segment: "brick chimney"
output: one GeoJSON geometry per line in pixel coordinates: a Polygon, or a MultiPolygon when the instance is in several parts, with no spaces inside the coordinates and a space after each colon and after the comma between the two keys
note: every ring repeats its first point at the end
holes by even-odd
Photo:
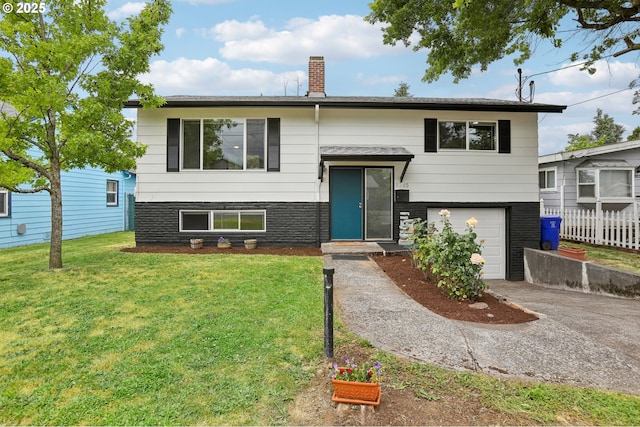
{"type": "Polygon", "coordinates": [[[325,71],[324,56],[311,56],[309,59],[309,68],[308,72],[309,82],[309,87],[307,95],[309,97],[325,97],[325,71]]]}

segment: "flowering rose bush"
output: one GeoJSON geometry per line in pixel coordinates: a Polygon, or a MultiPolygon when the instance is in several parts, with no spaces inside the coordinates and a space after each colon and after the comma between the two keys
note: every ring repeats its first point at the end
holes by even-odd
{"type": "Polygon", "coordinates": [[[373,364],[365,364],[359,367],[352,361],[348,357],[345,360],[345,365],[341,368],[334,362],[334,371],[331,376],[335,379],[344,381],[373,383],[377,382],[381,372],[381,362],[376,362],[373,364]]]}
{"type": "Polygon", "coordinates": [[[438,287],[444,288],[447,295],[451,298],[462,300],[475,300],[482,295],[482,290],[486,289],[486,285],[482,280],[482,271],[485,261],[481,254],[482,243],[476,243],[477,236],[474,229],[479,221],[473,216],[467,220],[465,233],[461,234],[455,232],[449,220],[450,214],[448,210],[444,209],[439,212],[442,224],[442,230],[438,232],[434,224],[423,221],[417,221],[414,225],[414,233],[412,237],[414,242],[413,253],[416,266],[424,271],[428,279],[436,281],[438,287]]]}

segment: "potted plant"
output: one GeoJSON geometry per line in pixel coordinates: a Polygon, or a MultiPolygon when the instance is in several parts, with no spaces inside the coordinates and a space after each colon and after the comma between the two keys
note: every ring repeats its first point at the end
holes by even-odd
{"type": "Polygon", "coordinates": [[[337,402],[357,404],[376,405],[380,404],[381,389],[379,385],[379,378],[381,370],[381,365],[379,361],[372,364],[365,364],[359,367],[353,362],[346,358],[345,365],[341,367],[334,363],[334,370],[331,376],[334,389],[332,401],[337,402]]]}
{"type": "Polygon", "coordinates": [[[220,236],[217,242],[217,247],[220,248],[229,248],[231,247],[231,243],[228,239],[223,237],[224,236],[220,236]]]}
{"type": "Polygon", "coordinates": [[[203,239],[190,239],[190,244],[192,249],[201,249],[203,246],[203,239]]]}

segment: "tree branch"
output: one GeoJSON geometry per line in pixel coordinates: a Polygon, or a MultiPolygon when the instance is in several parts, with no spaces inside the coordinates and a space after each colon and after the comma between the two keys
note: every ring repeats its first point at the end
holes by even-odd
{"type": "Polygon", "coordinates": [[[627,46],[627,48],[613,54],[614,57],[617,57],[635,50],[640,50],[640,43],[635,43],[627,36],[625,36],[623,40],[624,40],[627,46]]]}
{"type": "Polygon", "coordinates": [[[29,194],[37,193],[43,191],[45,191],[50,192],[50,188],[46,187],[39,187],[28,189],[22,189],[12,186],[4,186],[3,184],[2,188],[4,188],[9,191],[14,193],[29,194]]]}
{"type": "Polygon", "coordinates": [[[10,159],[22,164],[22,165],[35,171],[48,179],[50,179],[49,171],[40,165],[24,157],[19,155],[8,149],[1,150],[1,152],[10,159]]]}

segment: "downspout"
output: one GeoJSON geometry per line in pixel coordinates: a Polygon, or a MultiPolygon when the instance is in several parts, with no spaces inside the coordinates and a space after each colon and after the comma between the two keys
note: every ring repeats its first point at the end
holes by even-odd
{"type": "MultiPolygon", "coordinates": [[[[321,177],[319,178],[316,196],[316,223],[317,227],[316,240],[316,246],[321,248],[321,222],[320,224],[321,217],[321,189],[322,181],[321,177]]],[[[316,154],[317,156],[315,165],[319,165],[321,160],[320,157],[320,144],[319,127],[319,123],[320,109],[319,104],[315,104],[315,116],[316,138],[316,154]]]]}

